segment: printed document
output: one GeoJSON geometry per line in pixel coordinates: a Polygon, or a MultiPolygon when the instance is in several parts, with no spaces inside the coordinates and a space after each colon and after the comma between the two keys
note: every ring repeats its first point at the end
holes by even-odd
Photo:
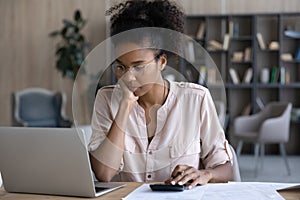
{"type": "Polygon", "coordinates": [[[186,190],[182,192],[152,191],[149,184],[144,184],[139,187],[124,198],[122,200],[134,200],[138,199],[149,200],[153,200],[157,199],[164,200],[199,200],[203,199],[208,200],[241,200],[239,199],[248,200],[266,199],[271,200],[284,200],[284,198],[276,191],[282,189],[292,187],[299,185],[300,184],[279,183],[257,182],[230,182],[228,183],[221,183],[209,184],[202,186],[198,186],[190,190],[186,190]]]}

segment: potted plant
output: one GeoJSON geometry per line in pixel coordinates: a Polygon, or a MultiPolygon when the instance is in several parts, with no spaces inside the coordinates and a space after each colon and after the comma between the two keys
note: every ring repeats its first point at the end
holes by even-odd
{"type": "Polygon", "coordinates": [[[56,62],[56,68],[61,72],[63,77],[67,76],[75,80],[79,68],[83,62],[87,53],[89,49],[89,43],[85,39],[84,35],[81,32],[87,22],[84,18],[83,20],[80,10],[76,10],[74,13],[73,21],[65,19],[62,21],[64,25],[60,30],[56,30],[50,33],[49,36],[55,38],[60,36],[60,40],[57,45],[55,54],[57,59],[56,62]]]}

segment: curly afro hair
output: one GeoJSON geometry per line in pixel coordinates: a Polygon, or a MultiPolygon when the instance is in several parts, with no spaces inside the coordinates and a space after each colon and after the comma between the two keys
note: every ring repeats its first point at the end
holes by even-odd
{"type": "Polygon", "coordinates": [[[166,0],[154,0],[150,1],[144,0],[128,0],[128,1],[121,3],[110,8],[106,13],[106,15],[111,15],[111,28],[110,26],[111,36],[112,36],[121,32],[126,31],[132,29],[146,27],[159,27],[173,30],[178,32],[183,33],[184,29],[184,14],[178,6],[173,2],[166,0]]]}
{"type": "MultiPolygon", "coordinates": [[[[182,48],[179,36],[176,32],[184,33],[184,25],[185,17],[183,12],[175,3],[168,0],[128,0],[111,7],[106,13],[106,15],[111,15],[111,20],[110,35],[112,36],[129,30],[148,27],[162,28],[174,31],[176,33],[167,33],[171,35],[167,36],[159,31],[146,31],[140,30],[132,32],[129,34],[122,35],[122,37],[113,37],[112,40],[116,44],[130,41],[139,44],[143,44],[143,42],[150,43],[152,48],[158,50],[157,55],[161,55],[163,54],[168,57],[170,62],[172,58],[176,60],[176,56],[173,52],[181,52],[182,48]],[[163,43],[164,49],[155,48],[161,46],[163,43]],[[166,49],[170,49],[174,51],[172,52],[165,50],[166,49]]],[[[178,61],[174,61],[175,64],[178,61]]]]}

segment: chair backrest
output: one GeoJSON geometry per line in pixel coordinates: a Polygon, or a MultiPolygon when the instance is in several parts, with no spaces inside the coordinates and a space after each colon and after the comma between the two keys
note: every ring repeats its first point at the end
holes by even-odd
{"type": "Polygon", "coordinates": [[[61,93],[55,93],[51,91],[45,89],[39,88],[29,88],[13,94],[12,97],[12,113],[13,125],[23,126],[40,127],[57,127],[59,119],[61,115],[61,110],[63,106],[63,99],[61,93]]]}
{"type": "Polygon", "coordinates": [[[278,117],[284,114],[284,113],[288,108],[289,106],[291,110],[291,106],[292,107],[291,103],[285,102],[270,102],[270,104],[269,102],[263,110],[264,114],[265,112],[266,118],[271,118],[278,117]]]}
{"type": "MultiPolygon", "coordinates": [[[[292,104],[287,102],[270,102],[259,112],[255,114],[247,116],[239,116],[234,119],[234,132],[236,136],[249,137],[249,133],[269,132],[269,134],[273,134],[273,132],[285,132],[285,134],[289,132],[290,116],[291,111],[292,107],[292,104]],[[272,120],[277,122],[272,124],[273,126],[267,125],[272,122],[272,120]]],[[[267,137],[271,136],[267,134],[267,137]]]]}
{"type": "Polygon", "coordinates": [[[239,166],[236,154],[234,148],[230,145],[229,144],[230,148],[232,154],[233,170],[234,181],[239,182],[241,181],[240,170],[239,171],[239,166]]]}
{"type": "Polygon", "coordinates": [[[273,102],[268,104],[267,111],[266,110],[267,115],[266,119],[263,123],[260,128],[260,132],[259,141],[267,143],[269,143],[288,142],[289,138],[290,120],[291,115],[292,105],[291,103],[279,102],[273,102]]]}

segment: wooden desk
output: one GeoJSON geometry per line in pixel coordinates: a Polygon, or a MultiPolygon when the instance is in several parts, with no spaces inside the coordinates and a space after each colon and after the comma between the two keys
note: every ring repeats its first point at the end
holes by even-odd
{"type": "MultiPolygon", "coordinates": [[[[0,190],[0,199],[3,200],[63,200],[76,199],[80,199],[82,200],[83,198],[77,197],[73,197],[55,196],[47,195],[27,194],[8,193],[4,190],[3,186],[0,190]]],[[[126,186],[124,187],[96,198],[84,198],[85,199],[104,200],[122,200],[120,199],[126,196],[136,188],[142,184],[144,183],[128,182],[126,182],[126,186]]],[[[290,190],[288,191],[284,191],[278,192],[287,200],[299,200],[300,198],[300,190],[290,190]]]]}
{"type": "Polygon", "coordinates": [[[69,200],[78,199],[83,200],[87,199],[100,200],[122,200],[120,199],[126,196],[136,188],[142,184],[144,183],[130,182],[125,182],[126,186],[123,187],[112,192],[110,192],[99,197],[95,198],[91,198],[71,197],[61,196],[47,195],[31,194],[11,193],[7,193],[2,186],[0,189],[0,200],[69,200]]]}

